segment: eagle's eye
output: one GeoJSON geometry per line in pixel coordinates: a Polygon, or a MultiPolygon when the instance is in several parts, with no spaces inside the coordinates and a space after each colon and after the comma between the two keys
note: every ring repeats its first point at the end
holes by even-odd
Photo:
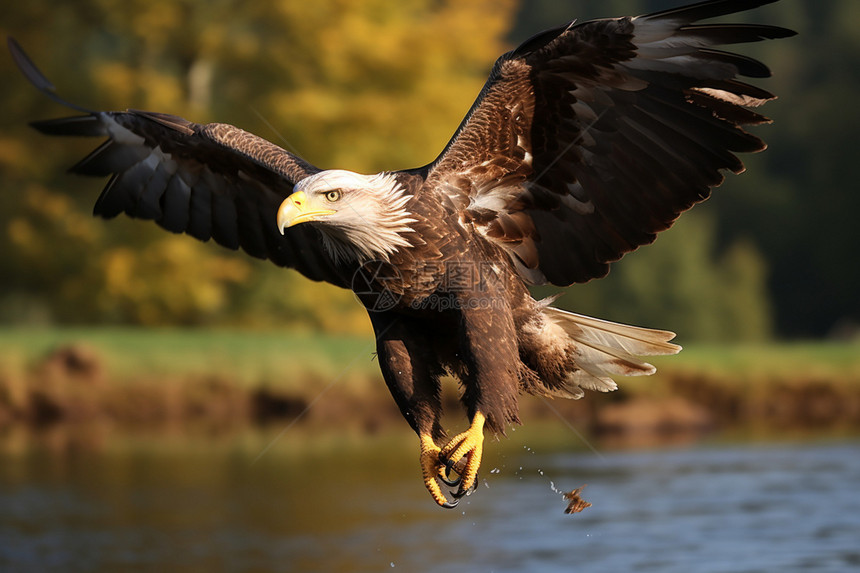
{"type": "Polygon", "coordinates": [[[325,193],[326,200],[330,202],[334,202],[338,201],[341,197],[341,189],[335,189],[329,191],[325,193]]]}

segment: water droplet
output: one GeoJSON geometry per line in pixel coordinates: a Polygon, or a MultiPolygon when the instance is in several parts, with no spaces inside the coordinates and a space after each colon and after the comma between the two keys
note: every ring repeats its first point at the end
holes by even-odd
{"type": "Polygon", "coordinates": [[[489,472],[492,474],[496,474],[500,473],[500,469],[498,468],[494,468],[489,472]]]}
{"type": "Polygon", "coordinates": [[[394,562],[390,562],[390,567],[393,568],[395,567],[395,563],[394,562]]]}

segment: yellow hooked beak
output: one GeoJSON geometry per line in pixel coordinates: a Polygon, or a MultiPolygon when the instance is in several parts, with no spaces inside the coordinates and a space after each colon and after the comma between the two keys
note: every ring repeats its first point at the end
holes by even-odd
{"type": "Polygon", "coordinates": [[[303,191],[299,191],[292,194],[282,202],[278,210],[277,217],[277,224],[282,235],[284,232],[285,228],[291,227],[297,224],[315,220],[319,217],[336,213],[336,210],[313,208],[310,203],[306,195],[303,191]]]}

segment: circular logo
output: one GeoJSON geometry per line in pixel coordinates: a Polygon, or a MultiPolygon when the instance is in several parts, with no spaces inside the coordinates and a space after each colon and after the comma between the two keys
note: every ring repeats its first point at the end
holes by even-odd
{"type": "Polygon", "coordinates": [[[402,284],[402,278],[397,268],[383,261],[374,260],[363,263],[353,274],[351,285],[352,290],[359,301],[366,307],[369,312],[383,312],[393,309],[400,301],[401,295],[397,292],[398,286],[402,284]]]}

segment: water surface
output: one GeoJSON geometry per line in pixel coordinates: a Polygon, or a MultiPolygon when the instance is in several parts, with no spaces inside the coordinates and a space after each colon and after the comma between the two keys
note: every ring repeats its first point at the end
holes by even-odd
{"type": "Polygon", "coordinates": [[[257,460],[261,442],[241,437],[216,440],[130,440],[122,445],[57,453],[41,447],[0,453],[0,571],[142,571],[176,569],[187,571],[628,571],[647,572],[860,571],[860,443],[852,441],[691,447],[633,452],[600,453],[560,450],[515,435],[501,444],[489,443],[479,491],[451,512],[436,508],[420,484],[414,440],[406,436],[314,442],[314,437],[285,437],[257,460]],[[566,515],[560,492],[586,484],[583,496],[594,505],[578,515],[566,515]]]}

